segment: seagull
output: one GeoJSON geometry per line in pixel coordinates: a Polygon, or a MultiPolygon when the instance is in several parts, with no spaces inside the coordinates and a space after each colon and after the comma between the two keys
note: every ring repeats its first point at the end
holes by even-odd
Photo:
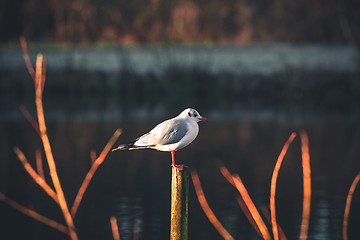
{"type": "Polygon", "coordinates": [[[152,130],[133,141],[127,144],[121,144],[116,148],[111,151],[122,150],[126,150],[145,149],[149,148],[151,149],[155,149],[159,151],[170,151],[172,158],[172,166],[180,170],[183,170],[183,165],[175,165],[175,151],[183,148],[190,144],[196,137],[199,131],[199,127],[197,123],[201,121],[205,122],[207,119],[200,116],[200,115],[196,110],[191,108],[187,108],[178,115],[178,116],[163,122],[154,127],[152,130]]]}

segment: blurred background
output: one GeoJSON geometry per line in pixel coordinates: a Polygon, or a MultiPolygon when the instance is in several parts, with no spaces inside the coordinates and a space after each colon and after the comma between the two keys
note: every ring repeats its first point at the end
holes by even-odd
{"type": "MultiPolygon", "coordinates": [[[[34,89],[33,82],[27,71],[18,38],[23,35],[28,43],[30,59],[34,66],[37,53],[42,52],[46,58],[47,73],[43,100],[48,132],[60,178],[69,206],[73,201],[78,189],[91,165],[90,152],[93,148],[99,154],[115,130],[122,127],[123,133],[116,144],[129,141],[148,131],[159,122],[175,116],[189,106],[196,109],[210,121],[200,125],[199,135],[193,143],[177,153],[177,162],[194,168],[198,171],[208,202],[221,222],[235,239],[259,239],[237,204],[236,191],[221,175],[216,163],[220,159],[232,172],[240,175],[256,206],[268,206],[271,176],[278,154],[291,132],[303,129],[309,134],[313,189],[309,233],[309,239],[342,239],[342,223],[346,198],[351,183],[360,169],[360,73],[359,68],[360,4],[353,0],[307,1],[219,1],[108,0],[48,1],[41,0],[17,1],[2,0],[0,7],[0,191],[16,201],[50,218],[65,223],[60,209],[28,176],[12,149],[17,145],[35,168],[35,151],[42,148],[40,138],[20,112],[19,105],[24,104],[35,118],[34,89]]],[[[171,157],[169,153],[150,150],[110,153],[91,181],[75,218],[75,223],[80,239],[112,239],[109,218],[114,215],[118,221],[121,239],[163,239],[169,239],[170,207],[171,157]]],[[[300,140],[296,138],[284,160],[279,176],[276,201],[278,222],[289,239],[298,239],[302,210],[302,176],[300,140]]],[[[6,239],[67,239],[66,235],[35,221],[0,202],[0,233],[6,239]]],[[[191,185],[189,204],[189,239],[222,239],[202,212],[191,185]]],[[[360,189],[354,193],[349,222],[349,239],[359,236],[360,189]]],[[[50,178],[44,161],[48,183],[50,178]]]]}

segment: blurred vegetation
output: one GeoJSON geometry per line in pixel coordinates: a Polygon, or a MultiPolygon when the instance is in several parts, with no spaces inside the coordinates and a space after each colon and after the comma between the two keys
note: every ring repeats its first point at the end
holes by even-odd
{"type": "Polygon", "coordinates": [[[166,42],[177,43],[246,43],[262,41],[320,42],[333,43],[354,43],[360,39],[360,5],[354,0],[339,0],[291,1],[283,0],[261,1],[203,0],[193,1],[171,0],[134,0],[130,1],[110,0],[65,0],[61,1],[51,0],[5,0],[0,2],[0,43],[10,43],[18,40],[19,35],[23,35],[30,41],[74,44],[106,43],[128,45],[133,44],[166,42]]]}

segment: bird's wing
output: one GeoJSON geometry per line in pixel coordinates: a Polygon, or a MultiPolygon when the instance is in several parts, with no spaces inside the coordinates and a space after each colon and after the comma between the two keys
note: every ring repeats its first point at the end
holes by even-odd
{"type": "Polygon", "coordinates": [[[138,139],[134,144],[134,145],[139,146],[143,146],[156,145],[160,144],[163,145],[172,144],[180,141],[186,134],[188,130],[188,128],[187,123],[183,120],[176,119],[172,119],[163,122],[158,125],[149,132],[150,133],[145,134],[139,138],[138,139]]]}
{"type": "Polygon", "coordinates": [[[173,120],[175,121],[171,121],[165,129],[167,130],[163,131],[162,136],[160,142],[160,144],[164,145],[176,143],[180,141],[187,133],[188,132],[188,128],[187,123],[183,120],[173,120]]]}

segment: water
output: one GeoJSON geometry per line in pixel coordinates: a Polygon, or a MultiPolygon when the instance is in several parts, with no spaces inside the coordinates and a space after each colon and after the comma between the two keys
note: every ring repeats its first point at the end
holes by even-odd
{"type": "MultiPolygon", "coordinates": [[[[194,168],[198,171],[203,188],[209,204],[219,219],[235,239],[259,239],[244,216],[236,202],[237,191],[221,176],[216,161],[222,161],[231,172],[239,174],[248,190],[256,206],[268,206],[271,174],[281,148],[292,131],[305,129],[309,134],[312,175],[312,198],[309,239],[342,239],[342,220],[347,193],[352,181],[360,169],[360,126],[358,122],[328,118],[298,122],[275,119],[261,119],[248,117],[222,121],[209,119],[208,123],[201,124],[199,136],[191,145],[177,153],[177,162],[194,168]]],[[[110,153],[95,175],[86,192],[75,219],[77,230],[81,239],[112,239],[109,220],[110,216],[117,216],[121,239],[133,239],[134,230],[138,229],[140,239],[168,239],[170,222],[170,204],[171,158],[169,153],[150,150],[119,152],[110,153]]],[[[139,120],[132,122],[121,120],[97,120],[86,118],[63,117],[59,119],[48,120],[48,131],[60,177],[69,205],[73,200],[77,190],[90,166],[89,152],[95,148],[98,155],[116,128],[121,127],[124,131],[117,143],[126,142],[140,135],[155,125],[161,118],[147,121],[139,120]]],[[[2,120],[0,125],[1,151],[1,191],[16,201],[60,222],[64,222],[59,208],[32,182],[11,150],[14,145],[22,149],[35,168],[34,151],[42,145],[36,133],[26,121],[20,119],[16,121],[2,120]]],[[[276,199],[278,221],[289,239],[297,239],[300,229],[302,202],[302,177],[300,140],[298,136],[287,153],[279,174],[276,199]]],[[[8,239],[63,239],[67,236],[58,232],[21,214],[0,202],[0,233],[8,239]]],[[[191,184],[189,204],[189,239],[221,239],[201,210],[194,191],[191,184]]],[[[349,233],[350,239],[358,235],[360,200],[360,194],[358,190],[354,193],[349,222],[349,233]]],[[[199,112],[205,116],[215,115],[212,111],[204,112],[199,112]]]]}
{"type": "MultiPolygon", "coordinates": [[[[91,165],[90,153],[93,148],[99,154],[116,129],[122,128],[123,132],[116,144],[130,141],[149,130],[159,122],[176,115],[187,107],[195,107],[209,122],[201,124],[199,136],[192,144],[177,153],[177,163],[187,165],[197,170],[209,204],[220,221],[235,239],[259,239],[236,202],[237,191],[224,179],[218,168],[217,161],[223,162],[231,172],[239,174],[255,204],[259,208],[269,205],[270,180],[276,160],[285,142],[293,131],[306,130],[309,134],[312,175],[312,194],[309,239],[342,239],[342,221],[347,193],[354,178],[360,171],[360,122],[359,73],[355,60],[351,60],[352,71],[339,71],[331,65],[349,66],[348,61],[341,54],[325,68],[321,67],[322,60],[316,60],[320,65],[310,65],[308,55],[302,55],[300,65],[292,65],[289,59],[282,60],[281,68],[274,72],[244,71],[244,66],[255,66],[263,61],[263,50],[254,46],[257,54],[232,54],[232,47],[224,49],[234,61],[222,61],[220,57],[212,66],[212,58],[207,58],[192,49],[187,50],[194,58],[183,58],[168,66],[172,51],[162,50],[154,59],[161,59],[160,63],[152,60],[143,62],[145,56],[135,50],[137,60],[133,62],[124,60],[128,69],[110,69],[119,66],[110,61],[112,50],[107,49],[100,59],[96,53],[76,60],[90,69],[79,69],[69,61],[58,72],[55,65],[62,56],[71,56],[72,50],[47,55],[49,69],[44,94],[44,106],[49,136],[58,171],[68,204],[71,206],[78,189],[91,165]],[[105,69],[95,68],[99,62],[105,69]],[[196,68],[198,62],[206,68],[196,68]],[[243,59],[237,63],[239,55],[243,59]],[[234,66],[234,71],[226,66],[234,66]]],[[[136,231],[140,239],[169,239],[170,223],[170,204],[171,158],[169,153],[152,150],[120,151],[109,154],[92,179],[74,220],[80,239],[112,239],[109,218],[114,215],[118,221],[121,239],[133,239],[136,231]]],[[[35,167],[35,149],[41,149],[41,142],[37,134],[18,111],[19,104],[24,104],[35,117],[33,84],[18,52],[15,56],[3,54],[4,67],[0,71],[0,191],[21,204],[65,225],[60,209],[29,177],[12,151],[16,145],[24,152],[32,166],[35,167]]],[[[298,136],[289,149],[279,174],[276,196],[277,218],[288,239],[298,239],[302,210],[302,174],[300,140],[298,136]]],[[[44,225],[22,214],[0,202],[0,239],[69,239],[66,235],[44,225]]],[[[202,211],[190,182],[189,213],[189,239],[222,239],[202,211]]],[[[359,235],[360,213],[360,189],[354,193],[349,222],[349,236],[352,240],[359,235]]],[[[268,58],[266,64],[260,65],[266,68],[282,55],[268,58]]],[[[221,49],[208,48],[211,53],[221,57],[221,49]]],[[[44,161],[46,179],[49,185],[51,181],[44,161]]],[[[295,55],[291,51],[287,56],[295,55]]]]}

